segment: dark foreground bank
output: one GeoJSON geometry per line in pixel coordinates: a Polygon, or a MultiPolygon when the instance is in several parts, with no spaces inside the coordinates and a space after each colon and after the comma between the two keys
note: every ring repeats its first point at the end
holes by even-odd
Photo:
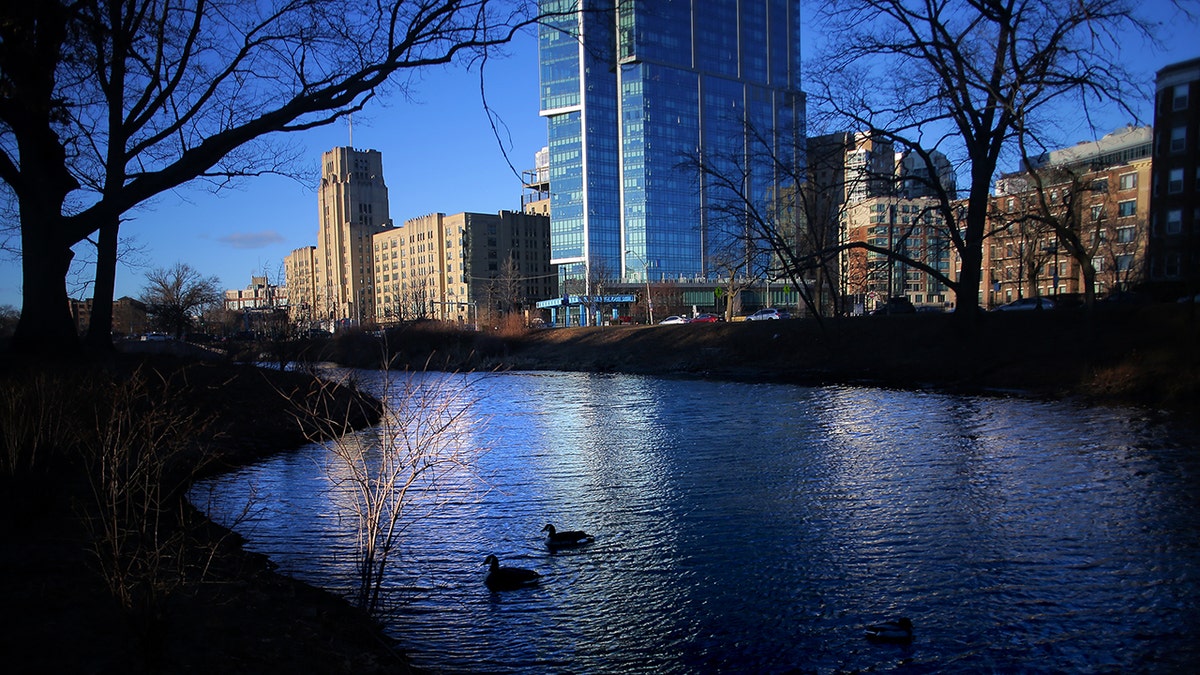
{"type": "MultiPolygon", "coordinates": [[[[48,373],[6,362],[2,380],[6,422],[19,427],[10,414],[32,389],[39,400],[64,407],[94,429],[85,435],[107,447],[118,445],[113,426],[100,427],[88,401],[99,391],[129,396],[125,383],[136,376],[146,389],[131,397],[139,419],[154,419],[159,403],[187,413],[169,421],[194,438],[161,474],[161,513],[150,528],[108,536],[96,492],[105,484],[92,479],[103,463],[71,461],[64,449],[39,446],[40,457],[8,447],[0,489],[3,546],[0,555],[0,591],[7,619],[0,646],[7,672],[136,673],[166,672],[289,673],[404,673],[412,671],[371,620],[338,597],[275,573],[267,558],[244,551],[238,536],[205,520],[181,498],[181,488],[196,474],[228,469],[306,442],[306,432],[297,421],[295,401],[319,401],[329,411],[349,412],[352,425],[369,424],[376,408],[347,390],[316,385],[312,376],[231,365],[157,360],[152,363],[125,361],[97,373],[88,365],[48,373]],[[113,559],[129,566],[124,574],[112,574],[113,559]],[[75,393],[54,388],[61,381],[71,382],[75,393]],[[113,555],[116,545],[134,553],[113,555]]],[[[165,446],[173,443],[160,424],[151,433],[165,446]]],[[[1,432],[7,441],[21,435],[10,428],[1,432]]],[[[25,407],[26,418],[47,409],[25,407]]]]}

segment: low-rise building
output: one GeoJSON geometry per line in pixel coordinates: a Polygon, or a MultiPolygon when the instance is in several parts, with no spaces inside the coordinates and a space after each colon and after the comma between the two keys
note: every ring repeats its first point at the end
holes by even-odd
{"type": "Polygon", "coordinates": [[[251,284],[244,289],[238,289],[226,290],[224,294],[224,307],[228,310],[238,312],[248,310],[288,310],[288,290],[286,286],[271,284],[267,276],[253,276],[251,284]]]}
{"type": "MultiPolygon", "coordinates": [[[[114,301],[112,308],[112,335],[116,338],[133,336],[142,334],[147,331],[148,325],[146,306],[140,301],[126,296],[114,301]]],[[[71,314],[74,320],[79,335],[86,333],[90,325],[94,301],[91,297],[84,300],[78,300],[72,299],[68,301],[71,314]]]]}
{"type": "Polygon", "coordinates": [[[378,233],[373,238],[375,296],[377,303],[375,320],[381,324],[424,318],[476,323],[480,317],[524,312],[534,307],[537,300],[557,295],[557,276],[549,261],[549,217],[536,214],[502,211],[497,214],[462,213],[451,215],[436,213],[408,220],[402,227],[378,233]]]}
{"type": "Polygon", "coordinates": [[[988,240],[983,254],[983,278],[986,306],[1005,304],[1020,298],[1087,294],[1089,287],[1097,297],[1134,287],[1145,280],[1149,217],[1152,132],[1150,127],[1125,127],[1094,141],[1048,153],[1032,163],[1029,170],[1000,178],[989,208],[988,240]]]}

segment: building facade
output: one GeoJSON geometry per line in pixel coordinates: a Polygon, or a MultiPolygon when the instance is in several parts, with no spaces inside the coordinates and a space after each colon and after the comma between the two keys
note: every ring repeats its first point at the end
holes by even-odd
{"type": "Polygon", "coordinates": [[[1096,297],[1137,287],[1146,280],[1149,231],[1153,130],[1149,127],[1126,127],[1094,141],[1047,153],[1031,164],[1032,170],[1002,177],[998,182],[989,210],[988,239],[983,258],[983,276],[986,306],[994,307],[1022,298],[1086,294],[1089,284],[1096,297]]]}
{"type": "Polygon", "coordinates": [[[248,310],[280,310],[287,311],[289,306],[287,286],[272,284],[266,276],[252,276],[250,285],[243,289],[232,289],[224,291],[224,308],[229,311],[240,312],[248,310]]]}
{"type": "MultiPolygon", "coordinates": [[[[940,200],[925,197],[911,198],[887,196],[860,199],[847,206],[843,223],[844,236],[848,242],[863,242],[873,247],[890,251],[930,267],[950,278],[953,265],[952,244],[948,236],[940,200]]],[[[955,301],[952,291],[925,270],[891,256],[867,248],[849,248],[842,256],[842,276],[843,302],[850,313],[869,312],[882,306],[892,297],[903,296],[918,307],[931,307],[941,310],[949,308],[955,301]]]]}
{"type": "MultiPolygon", "coordinates": [[[[146,333],[149,324],[146,305],[140,301],[126,296],[112,302],[112,334],[114,338],[128,337],[146,333]]],[[[91,319],[94,299],[88,298],[84,300],[68,299],[69,307],[78,334],[83,335],[88,331],[91,319]]]]}
{"type": "Polygon", "coordinates": [[[671,1],[541,0],[541,11],[560,13],[542,25],[539,35],[541,113],[548,123],[552,263],[558,267],[561,285],[586,295],[600,279],[619,278],[631,283],[702,278],[710,274],[709,254],[725,245],[739,223],[719,222],[710,206],[730,196],[684,158],[698,159],[717,170],[745,171],[750,198],[765,201],[797,172],[779,173],[777,167],[802,164],[804,97],[800,89],[800,3],[795,0],[752,0],[704,3],[671,1]],[[764,141],[760,144],[745,131],[748,122],[764,141]]]}
{"type": "Polygon", "coordinates": [[[316,280],[318,275],[316,269],[316,246],[306,246],[294,250],[284,258],[285,280],[289,298],[288,310],[290,320],[294,323],[307,328],[318,319],[316,308],[317,308],[316,280]]]}
{"type": "Polygon", "coordinates": [[[549,147],[544,147],[535,154],[535,169],[524,172],[522,203],[522,212],[535,215],[550,216],[550,208],[549,147]]]}
{"type": "Polygon", "coordinates": [[[314,295],[315,315],[323,322],[361,322],[375,315],[375,290],[373,284],[372,236],[393,227],[389,212],[388,191],[384,181],[381,153],[375,150],[359,150],[349,147],[338,147],[322,154],[322,172],[319,190],[319,226],[314,267],[314,295]]]}
{"type": "Polygon", "coordinates": [[[549,261],[550,243],[549,217],[532,213],[502,211],[497,214],[463,213],[451,215],[436,213],[408,220],[403,226],[378,233],[373,237],[374,281],[377,291],[376,322],[385,325],[401,321],[427,318],[475,324],[484,318],[523,312],[532,308],[537,300],[557,295],[557,276],[549,261]]]}
{"type": "Polygon", "coordinates": [[[1148,281],[1163,294],[1193,296],[1200,293],[1200,149],[1200,58],[1166,66],[1157,72],[1155,107],[1154,167],[1152,172],[1151,223],[1148,246],[1148,281]]]}
{"type": "Polygon", "coordinates": [[[915,156],[895,153],[894,144],[866,133],[842,132],[809,138],[803,216],[805,226],[824,243],[814,249],[830,250],[837,244],[843,248],[837,257],[827,257],[832,268],[821,273],[836,279],[837,297],[824,304],[823,311],[855,314],[876,309],[892,297],[904,296],[916,306],[946,309],[956,303],[952,289],[913,263],[924,265],[953,280],[956,257],[936,183],[951,200],[955,193],[955,174],[949,161],[938,151],[929,152],[933,170],[915,156]],[[909,259],[910,264],[880,251],[892,251],[909,259]]]}

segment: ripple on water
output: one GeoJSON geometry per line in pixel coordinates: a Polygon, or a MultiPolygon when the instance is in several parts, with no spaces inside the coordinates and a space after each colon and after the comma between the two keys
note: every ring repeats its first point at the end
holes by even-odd
{"type": "MultiPolygon", "coordinates": [[[[489,423],[472,433],[472,442],[488,450],[476,461],[477,480],[455,479],[425,504],[400,538],[389,581],[399,603],[388,627],[419,663],[446,672],[662,673],[893,670],[912,672],[1021,670],[1033,664],[1050,671],[1171,671],[1200,659],[1195,637],[1200,563],[1197,443],[1191,432],[1119,409],[1079,408],[1067,404],[920,394],[849,387],[820,388],[676,381],[628,376],[511,373],[455,380],[455,386],[478,389],[477,413],[489,423]],[[539,587],[493,594],[482,585],[486,555],[544,574],[539,587]],[[911,648],[869,645],[860,636],[865,623],[902,614],[914,617],[918,637],[911,648]],[[595,533],[597,542],[579,549],[548,552],[540,530],[546,523],[595,533]]],[[[330,588],[349,588],[353,539],[342,496],[325,476],[323,449],[314,446],[198,486],[193,500],[217,517],[233,518],[249,500],[254,512],[238,529],[289,573],[330,588]]]]}

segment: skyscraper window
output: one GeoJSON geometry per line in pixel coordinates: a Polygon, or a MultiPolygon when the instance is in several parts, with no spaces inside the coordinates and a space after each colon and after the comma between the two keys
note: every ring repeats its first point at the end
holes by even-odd
{"type": "Polygon", "coordinates": [[[772,163],[762,157],[767,150],[786,166],[803,162],[804,95],[800,90],[799,0],[709,0],[691,3],[662,0],[540,0],[541,11],[558,13],[539,30],[541,114],[547,118],[551,207],[551,262],[559,266],[561,289],[586,294],[595,280],[621,278],[630,282],[706,277],[714,272],[709,260],[715,249],[727,242],[729,223],[717,222],[709,206],[731,196],[704,179],[690,158],[701,157],[710,167],[744,174],[751,199],[765,201],[784,186],[772,163]],[[746,123],[766,142],[756,150],[746,131],[746,123]]]}

